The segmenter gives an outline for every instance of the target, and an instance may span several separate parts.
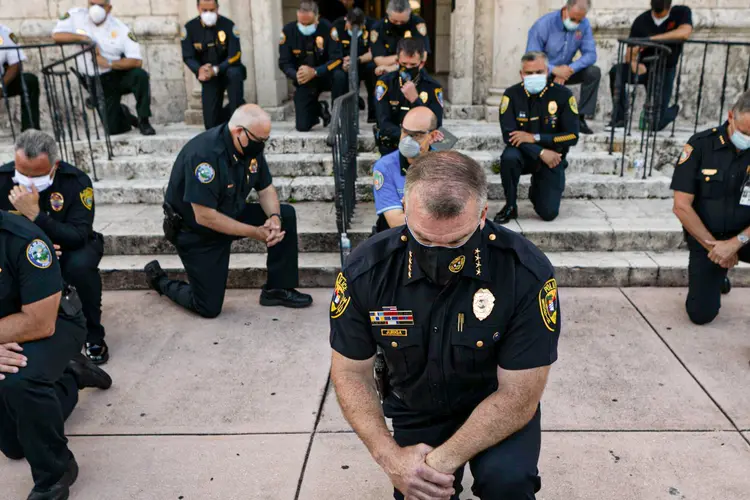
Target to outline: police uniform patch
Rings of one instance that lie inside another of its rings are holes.
[[[491,291],[487,289],[480,289],[475,292],[473,299],[473,312],[478,320],[482,321],[489,317],[494,307],[495,298]]]
[[[339,41],[339,35],[337,29],[334,27],[333,27],[330,32],[331,39],[337,42]]]
[[[43,241],[39,239],[34,239],[27,247],[26,255],[29,262],[34,266],[41,269],[45,269],[50,267],[52,263],[52,256],[48,245]]]
[[[79,195],[82,203],[88,210],[92,210],[94,203],[94,193],[93,188],[89,187],[82,191]]]
[[[232,34],[237,38],[240,38],[240,33],[237,27],[235,25],[232,30]]]
[[[412,38],[412,34],[410,30],[406,30],[404,34],[404,38]]]
[[[425,23],[419,23],[417,26],[417,31],[421,34],[419,35],[426,36],[427,34],[427,28]]]
[[[221,44],[224,44],[226,41],[226,35],[225,31],[222,30],[218,32],[218,39]]]
[[[376,191],[380,190],[383,187],[384,183],[384,177],[381,171],[374,171],[373,176],[373,185]]]
[[[558,110],[558,106],[556,102],[557,101],[550,101],[548,104],[548,112],[551,116],[552,115],[556,114]]]
[[[330,309],[332,319],[336,319],[342,316],[347,308],[351,300],[351,298],[348,293],[348,283],[343,273],[339,273],[336,280],[333,297]]]
[[[9,36],[10,40],[14,42],[16,44],[18,44],[18,40],[17,36],[13,33],[10,33]]]
[[[286,36],[284,32],[282,31],[280,34],[279,43],[280,45],[284,45],[286,41]]]
[[[204,162],[198,165],[195,170],[195,175],[198,180],[203,184],[209,184],[214,180],[215,176],[215,171],[213,167],[209,164]]]
[[[378,31],[376,30],[372,30],[370,33],[370,42],[374,44],[375,43],[377,42],[379,35]]]
[[[387,329],[383,328],[385,329],[381,329],[381,336],[392,337],[407,337],[408,335],[408,330],[406,329]]]
[[[500,111],[501,115],[505,113],[507,110],[509,106],[510,102],[510,97],[504,95],[501,102]]]
[[[128,34],[128,39],[129,37],[132,41],[137,43],[137,39],[135,35],[132,31],[129,31]]]
[[[450,263],[449,268],[450,272],[455,273],[453,274],[458,273],[464,268],[465,262],[466,261],[465,256],[461,255],[455,259]]]
[[[70,13],[68,12],[66,12],[60,16],[59,19],[62,20],[68,20],[66,19],[70,18]]]
[[[64,205],[64,198],[62,194],[58,192],[50,194],[50,204],[52,209],[56,212],[60,212]]]
[[[437,100],[441,106],[442,107],[444,107],[443,88],[438,88],[436,89],[435,90],[435,95]]]
[[[556,280],[553,278],[546,282],[539,294],[539,298],[540,310],[543,322],[549,331],[554,332],[558,322],[558,297]]]
[[[687,161],[688,161],[693,151],[693,147],[688,144],[687,143],[684,147],[679,159],[678,164],[679,166]]]
[[[183,26],[181,29],[181,41],[184,41],[187,37],[187,31],[185,27]]]
[[[250,173],[254,174],[258,172],[258,163],[256,158],[252,159],[249,165],[249,169]]]
[[[118,35],[117,31],[113,30],[111,33],[111,38],[116,39]]]
[[[419,96],[419,97],[423,103],[427,103],[429,96],[427,92],[426,91],[422,91]]]
[[[317,36],[316,39],[316,45],[319,50],[323,50],[324,48],[324,40],[322,36]]]
[[[379,80],[376,85],[375,96],[378,101],[382,100],[388,89],[387,85],[381,80]]]
[[[577,102],[574,96],[569,97],[569,105],[571,110],[575,115],[579,114],[578,109]]]

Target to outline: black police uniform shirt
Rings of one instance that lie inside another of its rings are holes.
[[[507,89],[501,101],[500,110],[500,123],[505,143],[510,145],[510,134],[516,130],[540,135],[540,141],[533,144],[525,143],[519,148],[532,159],[537,159],[544,148],[566,155],[570,147],[574,146],[578,140],[580,123],[576,99],[568,88],[551,83],[538,95],[528,94],[522,82]]]
[[[438,127],[442,127],[444,104],[443,87],[422,68],[416,80],[416,85],[418,98],[412,103],[404,95],[401,89],[409,80],[400,70],[388,73],[376,82],[375,95],[378,127],[381,134],[399,139],[401,132],[401,125],[406,114],[414,107],[423,106],[429,107],[437,117]]]
[[[338,275],[330,308],[331,325],[330,344],[335,351],[348,359],[365,360],[374,356],[378,347],[384,351],[392,389],[384,407],[387,416],[394,417],[392,408],[412,414],[466,414],[497,389],[497,366],[507,370],[523,370],[550,365],[557,360],[557,346],[561,323],[557,286],[552,265],[540,251],[522,236],[488,221],[483,229],[477,232],[448,267],[459,278],[447,287],[435,286],[426,276],[415,257],[419,245],[405,227],[395,228],[374,236],[356,248],[349,258],[343,272]]]
[[[395,25],[386,17],[376,22],[373,26],[370,32],[370,40],[372,47],[373,57],[383,57],[396,55],[397,47],[399,41],[404,38],[416,38],[423,39],[427,53],[431,52],[430,42],[425,21],[420,17],[412,13],[409,21],[403,25]]]
[[[214,209],[236,220],[246,206],[248,197],[253,189],[259,192],[272,185],[272,177],[263,153],[254,158],[243,158],[235,149],[228,126],[223,125],[201,133],[188,142],[179,154],[174,164],[166,194],[165,199],[182,218],[188,230],[211,237],[226,238],[227,236],[197,224],[191,203]]]
[[[345,57],[350,55],[351,45],[351,36],[346,29],[346,17],[341,17],[334,22],[330,34],[331,39],[334,43],[335,57]],[[369,39],[370,35],[370,31],[375,22],[372,18],[365,17],[365,24],[362,29],[358,42],[358,52],[359,56],[366,54],[371,48],[371,44]]]
[[[39,214],[34,223],[43,230],[53,243],[61,246],[62,251],[71,251],[79,249],[86,245],[94,235],[93,227],[95,212],[94,192],[90,177],[81,170],[64,162],[60,162],[54,176],[52,186],[39,193]],[[15,208],[7,198],[15,185],[12,179],[15,173],[15,166],[13,161],[0,167],[0,209],[15,212]]]
[[[224,74],[230,66],[241,66],[241,50],[239,33],[233,22],[225,17],[219,15],[215,26],[211,27],[205,26],[199,17],[193,19],[186,24],[182,30],[182,39],[181,43],[183,60],[193,73],[197,75],[200,67],[206,64],[219,67],[219,75]]]
[[[23,306],[34,303],[61,292],[63,284],[60,267],[51,242],[41,229],[23,217],[0,210],[0,319],[21,312]]]
[[[663,34],[676,29],[683,25],[693,25],[691,9],[686,6],[678,5],[672,7],[667,19],[661,25],[657,26],[653,19],[651,11],[647,11],[641,14],[636,18],[631,27],[629,38],[648,38],[655,35]],[[683,49],[683,43],[668,44],[672,52],[667,61],[667,68],[676,68]],[[641,54],[641,58],[650,57],[653,53],[653,49],[646,48]],[[661,41],[658,43],[669,43],[666,41]]]
[[[343,61],[337,51],[337,43],[331,37],[332,26],[328,21],[321,19],[314,34],[307,36],[303,35],[299,30],[295,21],[285,25],[280,36],[279,59],[279,67],[283,73],[297,85],[297,70],[304,65],[311,67],[315,70],[318,77],[323,77],[342,65]]]
[[[724,239],[733,237],[750,227],[750,149],[740,153],[730,140],[727,131],[727,122],[720,127],[707,130],[694,135],[684,147],[674,172],[671,186],[672,190],[694,195],[693,207],[706,227],[715,237],[719,235]]]

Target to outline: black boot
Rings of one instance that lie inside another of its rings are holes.
[[[580,119],[579,130],[581,134],[590,135],[594,133],[592,129],[588,126],[583,116],[581,116]]]
[[[721,290],[721,294],[725,295],[729,294],[731,292],[732,286],[730,279],[726,276],[725,279],[722,285]]]
[[[264,306],[282,306],[290,308],[304,308],[310,306],[313,301],[312,297],[308,294],[304,294],[294,289],[268,289],[264,286],[261,293],[260,300],[260,304]]]
[[[155,130],[151,125],[148,118],[144,118],[139,120],[138,127],[142,135],[147,136],[152,136],[156,134]]]
[[[320,115],[323,121],[323,126],[328,127],[332,119],[328,102],[326,101],[319,101],[320,109]]]
[[[93,342],[87,342],[85,346],[85,355],[90,361],[96,365],[101,365],[106,363],[109,359],[108,347],[105,340],[103,338],[101,341]]]
[[[70,488],[78,478],[79,468],[77,463],[71,452],[70,462],[69,460],[68,468],[59,481],[49,488],[44,490],[33,489],[26,500],[68,500],[70,496]]]
[[[494,222],[500,224],[506,224],[512,219],[518,219],[518,213],[517,206],[511,205],[506,204],[494,217]]]
[[[155,260],[148,263],[144,268],[144,270],[149,287],[153,290],[158,292],[160,296],[163,294],[159,286],[162,279],[166,279],[167,275],[160,266],[158,261]]]
[[[98,367],[89,359],[81,353],[77,353],[68,363],[68,369],[72,372],[77,383],[78,389],[82,390],[86,388],[98,388],[104,390],[110,389],[112,383],[112,379],[105,371]]]

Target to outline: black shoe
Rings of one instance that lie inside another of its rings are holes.
[[[366,108],[365,100],[361,97],[358,98],[358,103],[359,109],[360,111],[364,111]]]
[[[308,294],[304,294],[294,289],[269,289],[263,288],[260,297],[260,304],[264,306],[282,306],[290,308],[304,308],[310,306],[313,301],[312,297]]]
[[[729,294],[731,292],[732,286],[730,279],[726,276],[725,279],[722,285],[721,290],[721,294],[725,295]]]
[[[506,224],[512,219],[518,219],[518,211],[515,205],[511,206],[506,204],[494,217],[494,222],[500,224]]]
[[[156,134],[155,130],[151,125],[148,118],[146,118],[138,121],[138,127],[141,134],[145,136],[152,136]]]
[[[104,339],[93,343],[87,342],[85,346],[85,355],[94,365],[101,365],[106,363],[109,359],[109,354],[108,347]]]
[[[167,275],[160,266],[158,261],[155,260],[148,263],[144,268],[144,270],[149,287],[153,290],[158,292],[160,296],[163,294],[159,286],[160,280],[167,278]]]
[[[329,105],[327,101],[320,101],[320,115],[323,121],[323,126],[328,127],[331,121],[331,115]]]
[[[68,468],[59,481],[51,487],[45,490],[41,490],[33,489],[26,500],[68,500],[70,496],[70,487],[76,482],[79,472],[78,464],[72,454],[71,455]]]
[[[97,388],[106,390],[110,388],[112,384],[112,379],[105,371],[95,365],[91,360],[81,353],[77,353],[68,363],[68,368],[72,371],[77,383],[79,390],[87,388]]]
[[[581,134],[590,135],[594,133],[592,129],[588,126],[584,118],[580,116],[580,121],[579,130]]]
[[[131,126],[131,127],[136,128],[139,126],[139,121],[137,117],[130,111],[128,107],[123,104],[121,104],[121,108],[123,112],[123,113]]]
[[[605,130],[610,130],[614,127],[615,128],[624,128],[625,126],[625,121],[623,120],[618,120],[616,121],[611,121],[606,125]]]

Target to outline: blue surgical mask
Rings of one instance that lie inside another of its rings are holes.
[[[575,31],[579,28],[580,24],[571,20],[572,19],[568,18],[564,20],[563,19],[563,24],[566,30],[571,32]]]
[[[415,158],[420,155],[421,151],[421,147],[420,143],[410,136],[406,135],[403,139],[400,140],[399,146],[399,150],[402,155],[406,158],[411,159]]]
[[[529,92],[529,94],[535,95],[541,93],[547,85],[547,74],[537,74],[525,76],[523,80],[525,89]]]
[[[302,35],[306,36],[310,36],[314,34],[317,30],[317,26],[316,24],[304,25],[300,23],[297,23],[298,30],[299,30]]]
[[[353,37],[353,33],[351,29],[348,29],[347,32],[350,37]]]
[[[736,130],[732,135],[730,139],[737,149],[743,151],[750,149],[750,136],[744,134],[740,131]]]

